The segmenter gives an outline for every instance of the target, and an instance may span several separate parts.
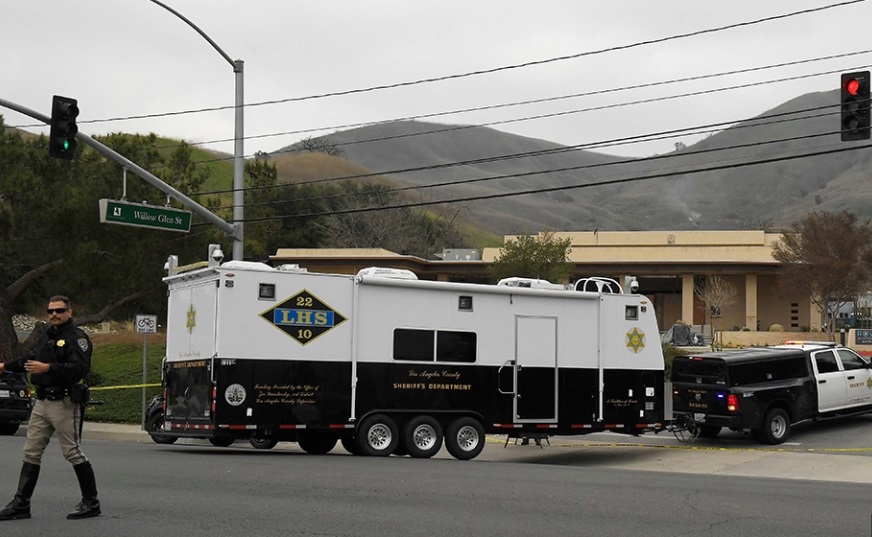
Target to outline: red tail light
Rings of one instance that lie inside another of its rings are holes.
[[[740,410],[739,400],[736,394],[728,394],[727,399],[727,410],[730,412],[739,412]]]
[[[211,410],[213,415],[216,409],[217,388],[217,387],[213,386],[212,391],[212,395]]]

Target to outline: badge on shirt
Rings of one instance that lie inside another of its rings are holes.
[[[65,340],[58,340],[56,343],[57,346],[60,347],[64,347],[65,345]]]
[[[87,352],[89,348],[89,342],[87,338],[80,338],[76,341],[83,352]]]

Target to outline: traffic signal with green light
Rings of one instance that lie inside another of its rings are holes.
[[[865,71],[847,73],[841,74],[841,141],[866,140],[870,138],[870,71]]]
[[[73,159],[77,144],[75,138],[78,131],[76,119],[79,113],[76,99],[59,96],[53,96],[50,127],[49,148],[49,153],[51,157],[69,160]]]

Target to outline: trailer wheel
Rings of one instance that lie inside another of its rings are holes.
[[[456,419],[448,426],[445,438],[445,445],[450,454],[457,459],[462,460],[470,460],[480,454],[484,447],[485,443],[485,436],[483,427],[478,421],[470,417],[462,417]]]
[[[387,416],[382,414],[375,414],[365,419],[359,428],[356,436],[357,446],[361,454],[372,456],[388,456],[392,454],[396,448],[399,440],[398,428],[394,420]]]
[[[249,441],[252,447],[256,449],[260,449],[267,450],[274,448],[278,443],[278,439],[270,436],[265,437],[250,437]]]
[[[345,434],[340,437],[340,442],[342,446],[349,454],[356,455],[360,455],[360,452],[357,446],[356,438],[352,435]]]
[[[209,442],[214,446],[219,447],[227,447],[233,444],[235,439],[230,436],[217,436],[209,438]]]
[[[401,445],[404,445],[408,454],[415,458],[429,458],[435,455],[441,448],[443,441],[443,435],[441,426],[433,417],[422,415],[413,418],[405,425],[403,429]]]
[[[163,431],[164,419],[162,412],[157,412],[146,422],[146,430],[154,443],[161,444],[172,444],[177,441],[177,437],[161,434],[159,434]]]
[[[327,453],[333,449],[337,442],[336,436],[317,432],[310,432],[299,435],[298,444],[306,453],[322,455]]]

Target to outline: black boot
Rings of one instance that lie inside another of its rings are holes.
[[[26,462],[24,462],[21,470],[18,488],[13,500],[4,509],[0,510],[0,520],[5,520],[26,519],[31,518],[30,505],[30,500],[36,485],[40,470],[40,466]]]
[[[67,515],[67,519],[80,519],[98,516],[101,514],[101,510],[100,503],[97,497],[97,492],[95,476],[90,462],[85,462],[73,466],[81,489],[82,499],[75,509]]]

